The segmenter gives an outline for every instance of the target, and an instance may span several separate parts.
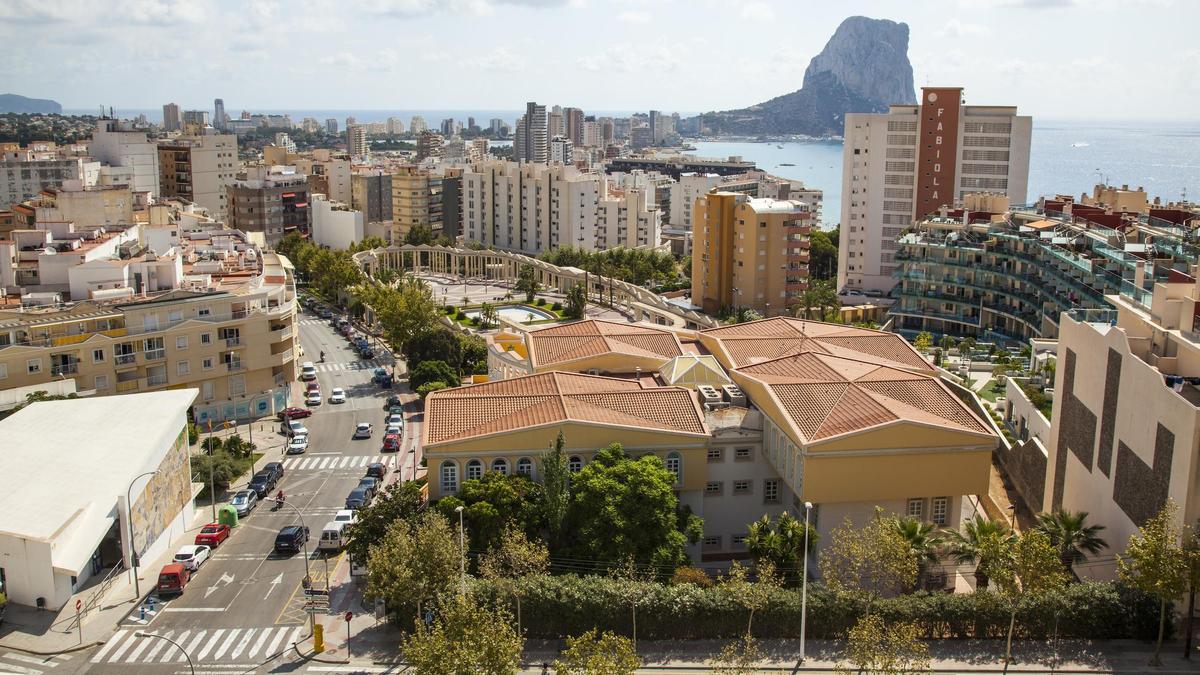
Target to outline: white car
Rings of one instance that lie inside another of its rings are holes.
[[[287,422],[290,436],[307,436],[309,432],[305,425],[297,419],[289,419]]]
[[[357,512],[349,509],[341,509],[336,512],[334,522],[346,522],[348,527],[357,522]]]
[[[333,388],[330,398],[330,404],[340,404],[346,402],[346,393],[344,389],[340,388]]]
[[[404,419],[403,415],[399,414],[391,414],[387,419],[386,424],[389,426],[396,426],[403,427]]]
[[[307,434],[299,434],[291,438],[288,444],[286,451],[287,454],[303,454],[307,450],[309,443]]]
[[[319,391],[312,391],[307,394],[305,400],[306,405],[310,406],[314,406],[321,405],[323,399]]]
[[[354,439],[363,439],[370,438],[373,432],[373,425],[368,422],[361,422],[357,424],[354,434]]]
[[[397,425],[390,424],[386,427],[385,436],[395,434],[393,435],[402,436],[403,434],[403,430],[401,426]]]
[[[312,362],[304,362],[302,365],[300,379],[304,381],[309,381],[317,379],[317,373],[315,366]]]
[[[210,553],[210,547],[203,545],[188,545],[180,548],[173,558],[173,562],[182,564],[193,572],[199,569],[200,566],[209,559]]]

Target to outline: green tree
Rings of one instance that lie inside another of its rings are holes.
[[[465,507],[464,518],[475,541],[480,548],[490,548],[499,542],[502,531],[509,527],[516,527],[524,532],[533,534],[541,530],[543,491],[542,486],[523,475],[502,473],[497,471],[485,471],[480,478],[464,480],[456,496],[443,499],[438,502],[437,507],[447,518],[454,518],[454,507],[461,505]]]
[[[430,393],[446,389],[451,387],[447,383],[439,380],[429,382],[425,382],[416,388],[416,392],[422,401],[426,399]]]
[[[769,562],[778,570],[793,570],[798,566],[805,552],[805,524],[784,511],[774,523],[767,513],[748,527],[746,542],[747,549],[757,562]],[[820,536],[811,525],[808,529],[807,550],[812,550]]]
[[[908,544],[918,564],[918,573],[916,581],[916,588],[923,588],[928,578],[928,571],[931,566],[936,565],[940,561],[945,542],[942,533],[936,530],[931,523],[923,522],[914,517],[907,516],[893,519],[897,531]]]
[[[1017,614],[1023,600],[1028,597],[1044,595],[1062,589],[1068,581],[1068,575],[1062,568],[1058,549],[1044,532],[1034,529],[1016,537],[1010,544],[1005,544],[994,538],[985,544],[993,549],[988,553],[995,561],[991,566],[991,575],[1001,595],[1009,605],[1010,617],[1006,641],[1005,666],[1006,672],[1011,659],[1011,649]]]
[[[540,458],[540,471],[544,488],[544,517],[547,527],[551,544],[558,547],[562,544],[565,526],[571,501],[569,461],[565,451],[565,440],[563,434],[561,430],[548,451]]]
[[[1002,550],[1013,541],[1014,535],[1004,522],[990,520],[982,514],[977,514],[974,518],[965,522],[960,530],[945,531],[947,551],[959,565],[975,565],[976,591],[988,589],[991,565],[995,562],[992,553]]]
[[[877,506],[876,513],[862,527],[856,528],[848,518],[830,534],[830,542],[822,551],[819,566],[826,583],[835,590],[857,592],[866,596],[867,604],[866,613],[870,614],[874,602],[884,595],[902,592],[912,587],[918,575],[918,561],[909,544],[899,533],[892,519],[885,516]]]
[[[938,343],[943,352],[948,354],[950,350],[954,349],[956,345],[955,339],[947,334],[942,336]]]
[[[463,361],[463,343],[455,332],[439,325],[430,330],[417,335],[402,346],[410,368],[414,368],[421,363],[428,360],[440,360],[445,362],[460,374],[464,374]]]
[[[521,598],[520,587],[513,581],[533,576],[545,575],[549,568],[549,552],[544,542],[536,539],[532,540],[518,527],[508,523],[495,543],[479,558],[478,569],[479,575],[502,588],[515,599],[516,607],[517,633],[523,634],[521,628]]]
[[[1181,545],[1183,532],[1176,522],[1178,509],[1172,500],[1168,500],[1160,511],[1146,521],[1130,539],[1125,555],[1117,558],[1119,576],[1126,583],[1158,599],[1160,604],[1159,626],[1154,654],[1150,663],[1155,666],[1161,666],[1160,654],[1166,628],[1167,606],[1186,591],[1189,573],[1189,557]]]
[[[618,442],[596,453],[595,459],[573,477],[571,489],[573,494],[570,512],[571,529],[576,536],[576,558],[604,561],[630,560],[673,568],[687,559],[686,546],[690,537],[697,537],[696,526],[701,520],[691,514],[680,527],[679,504],[675,493],[676,477],[656,455],[646,455],[637,459],[630,458]]]
[[[405,245],[412,245],[416,246],[432,244],[434,239],[432,230],[428,224],[418,223],[411,226],[405,236],[404,241]]]
[[[959,349],[960,355],[969,355],[974,349],[977,343],[975,339],[969,336],[963,338],[959,343],[958,347]]]
[[[518,274],[518,278],[515,285],[515,289],[520,292],[524,292],[526,296],[526,302],[531,303],[533,302],[537,294],[541,289],[541,285],[539,280],[537,271],[533,266],[526,264],[521,267]]]
[[[750,634],[745,634],[725,644],[719,653],[709,660],[711,671],[723,675],[748,675],[759,672],[758,665],[765,657],[757,641]]]
[[[752,637],[752,624],[755,612],[767,608],[773,594],[782,586],[774,565],[769,561],[764,561],[755,567],[755,580],[750,580],[748,569],[735,561],[727,574],[721,581],[721,587],[729,598],[747,610],[748,617],[745,636]]]
[[[458,535],[439,512],[427,512],[413,521],[397,520],[389,526],[383,538],[370,546],[367,562],[367,585],[365,595],[368,599],[382,598],[389,612],[395,617],[412,617],[420,624],[421,609],[428,603],[446,595],[454,593],[459,584],[460,570],[460,552]]]
[[[932,334],[926,331],[923,331],[918,334],[913,342],[913,346],[919,351],[923,353],[928,353],[933,344],[933,338]]]
[[[921,639],[921,628],[914,622],[889,621],[878,615],[868,614],[860,619],[850,630],[846,640],[844,656],[851,666],[838,665],[837,672],[846,674],[853,673],[863,675],[906,675],[930,672],[930,660],[928,647]]]
[[[583,318],[586,310],[587,300],[586,287],[581,283],[576,283],[567,291],[566,304],[564,310],[566,318],[575,320]]]
[[[190,460],[193,480],[200,482],[205,486],[200,496],[208,496],[210,481],[219,493],[224,492],[234,480],[238,478],[250,468],[250,463],[248,459],[234,456],[223,449],[218,449],[207,454],[193,455]]]
[[[353,535],[347,549],[351,558],[361,563],[369,561],[372,546],[380,542],[395,522],[413,522],[422,509],[424,500],[420,487],[415,481],[393,483],[385,488],[373,502],[357,511],[357,521],[353,526]]]
[[[600,632],[594,628],[584,634],[566,638],[566,647],[553,666],[557,675],[633,675],[643,663],[629,639],[608,631]]]
[[[498,308],[493,304],[489,302],[483,302],[480,307],[479,318],[483,328],[487,328],[494,327],[499,325],[499,317]]]
[[[837,230],[827,232],[814,228],[809,235],[809,247],[810,260],[809,267],[812,272],[812,279],[826,280],[835,278],[837,273],[838,246],[837,241]]]
[[[418,389],[423,385],[430,382],[440,381],[447,384],[453,383],[456,387],[459,383],[458,373],[454,368],[444,361],[440,360],[427,360],[419,363],[409,374],[409,384],[412,389]]]
[[[812,309],[817,308],[818,319],[824,319],[830,310],[840,307],[836,289],[833,283],[827,280],[816,279],[810,281],[801,295],[800,302],[796,307],[795,315],[807,319],[811,318]]]
[[[468,598],[457,596],[443,604],[431,627],[419,622],[414,633],[404,638],[401,649],[405,659],[416,675],[511,675],[518,672],[524,642],[511,625],[504,611],[485,607]]]
[[[1073,573],[1073,566],[1085,560],[1088,554],[1096,555],[1108,546],[1105,540],[1098,535],[1105,527],[1101,525],[1087,525],[1088,512],[1071,512],[1060,509],[1050,513],[1042,513],[1037,516],[1038,523],[1037,528],[1046,534],[1054,546],[1058,549],[1061,564],[1068,573]]]

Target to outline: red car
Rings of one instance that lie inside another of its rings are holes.
[[[308,392],[319,391],[320,387],[319,383],[315,381],[312,381],[307,383],[306,391]]]
[[[277,417],[281,420],[290,419],[306,418],[312,415],[312,410],[306,408],[292,407],[288,407],[278,413]]]
[[[384,437],[382,448],[383,451],[399,451],[400,437],[396,434],[389,434]]]
[[[195,538],[195,544],[208,546],[215,549],[218,546],[230,536],[231,531],[229,525],[221,524],[212,523],[203,526]]]

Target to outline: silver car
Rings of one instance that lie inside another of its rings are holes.
[[[230,503],[236,510],[239,517],[247,516],[257,506],[258,500],[257,493],[252,490],[243,490],[236,493],[233,497]]]

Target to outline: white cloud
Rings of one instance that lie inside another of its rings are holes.
[[[619,13],[616,18],[622,22],[628,23],[643,24],[651,22],[652,17],[648,12],[633,10],[628,10]]]
[[[743,4],[739,15],[743,19],[755,21],[769,21],[774,20],[775,16],[774,9],[765,2],[757,0]]]
[[[120,13],[127,19],[136,23],[163,26],[181,23],[198,23],[204,19],[206,8],[200,3],[190,0],[124,0],[117,5],[116,11]]]
[[[366,64],[361,58],[350,52],[342,52],[321,57],[318,61],[319,64],[342,69],[359,70],[364,68]]]
[[[514,53],[507,47],[501,46],[482,56],[467,61],[468,65],[486,70],[497,71],[517,72],[525,69],[526,61],[524,57]]]
[[[952,38],[983,37],[990,34],[990,30],[985,26],[961,21],[956,18],[950,18],[944,25],[941,31],[942,36]]]
[[[582,56],[577,59],[578,66],[586,70],[595,72],[605,70],[630,73],[639,72],[676,70],[680,65],[687,51],[686,44],[666,44],[651,46],[640,44],[617,43],[597,54]]]

